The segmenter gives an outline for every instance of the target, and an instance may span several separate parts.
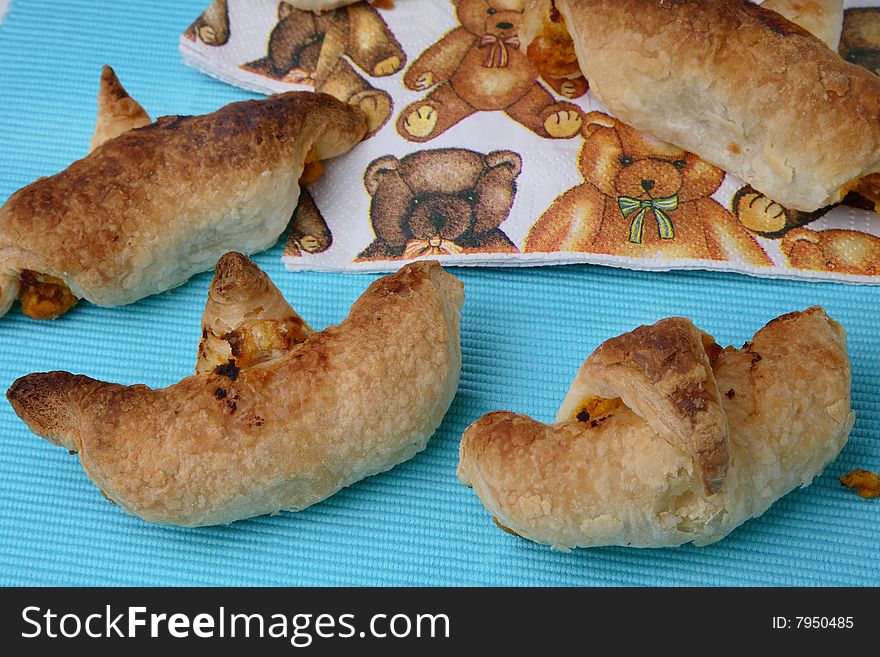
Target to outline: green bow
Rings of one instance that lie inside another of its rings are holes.
[[[629,239],[631,243],[641,244],[644,230],[644,220],[649,210],[653,212],[657,222],[660,239],[674,239],[674,228],[670,217],[667,212],[675,211],[678,207],[678,196],[676,194],[668,197],[642,200],[627,196],[620,196],[617,201],[624,218],[629,218],[631,214],[636,213],[630,225],[629,234]]]

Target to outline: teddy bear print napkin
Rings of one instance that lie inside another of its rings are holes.
[[[288,270],[391,271],[412,259],[435,258],[448,265],[530,266],[585,262],[640,269],[712,269],[768,276],[880,284],[880,219],[863,199],[849,197],[845,204],[808,214],[788,210],[692,154],[652,139],[613,117],[589,91],[589,80],[541,78],[530,63],[518,36],[525,0],[378,0],[361,2],[319,15],[297,9],[283,0],[214,0],[179,39],[183,61],[231,84],[266,94],[295,89],[324,91],[361,108],[368,115],[369,137],[350,153],[327,163],[324,175],[304,191],[293,215],[283,258]],[[850,60],[880,72],[880,8],[847,2],[839,51]]]

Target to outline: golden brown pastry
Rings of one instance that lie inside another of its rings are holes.
[[[741,178],[768,197],[789,208],[808,212],[839,201],[851,190],[879,199],[871,178],[880,168],[880,77],[846,61],[812,34],[775,12],[745,0],[552,0],[530,0],[528,12],[538,12],[541,18],[529,17],[529,25],[543,24],[554,6],[571,36],[581,68],[596,95],[614,115],[637,129],[691,152]],[[525,47],[534,36],[534,28],[522,38]]]
[[[507,412],[489,413],[466,429],[460,447],[459,479],[473,489],[499,524],[520,536],[564,549],[608,545],[658,547],[715,542],[798,486],[808,485],[843,448],[855,417],[850,406],[850,367],[843,328],[817,308],[778,317],[762,329],[741,349],[723,349],[684,319],[665,320],[613,339],[598,348],[580,370],[553,426]]]
[[[13,194],[0,209],[0,316],[5,313],[18,295],[23,271],[55,279],[73,295],[103,306],[122,305],[179,285],[195,274],[212,268],[222,254],[233,248],[250,254],[272,246],[288,223],[299,196],[299,180],[308,158],[326,159],[349,151],[366,133],[365,117],[359,110],[322,93],[291,92],[261,100],[233,103],[207,116],[164,116],[153,124],[120,133],[57,175],[40,179]],[[119,127],[118,115],[137,116],[137,112],[105,71],[96,142]]]
[[[85,471],[110,500],[150,522],[187,526],[225,524],[247,517],[306,507],[367,476],[386,470],[420,452],[440,423],[457,389],[461,364],[459,314],[463,299],[462,283],[434,262],[417,262],[374,282],[354,304],[346,320],[247,367],[234,360],[163,389],[112,384],[63,372],[28,375],[16,381],[6,394],[14,409],[35,433],[78,453]],[[207,313],[217,301],[216,294],[226,294],[225,309],[205,322],[228,321],[230,326],[276,313],[236,295],[235,285],[245,290],[264,287],[265,277],[240,254],[229,254],[221,260]],[[277,297],[276,292],[263,290],[263,298]]]

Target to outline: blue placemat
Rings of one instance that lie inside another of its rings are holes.
[[[255,519],[220,528],[185,530],[151,526],[109,504],[85,476],[76,458],[32,435],[0,399],[0,584],[169,585],[416,585],[880,585],[880,502],[865,501],[840,486],[836,477],[854,467],[880,468],[880,349],[879,288],[773,281],[698,272],[662,274],[578,266],[523,270],[455,270],[467,287],[462,329],[464,366],[460,390],[446,419],[424,453],[388,473],[368,479],[303,512]],[[495,528],[476,496],[455,479],[458,441],[466,425],[487,411],[507,408],[550,421],[579,364],[603,339],[664,316],[685,314],[723,343],[740,344],[773,316],[819,303],[848,328],[854,375],[855,428],[843,453],[811,487],[793,493],[713,547],[658,550],[596,549],[564,554],[511,537]],[[99,66],[111,63],[128,89],[152,115],[205,113],[248,94],[200,75],[178,62],[177,36],[201,10],[206,0],[111,3],[95,0],[14,0],[0,28],[0,200],[39,176],[58,171],[85,153],[93,125]],[[0,390],[25,373],[61,368],[117,382],[165,386],[192,372],[209,275],[202,275],[180,288],[116,310],[83,305],[54,323],[37,323],[14,312],[0,320]],[[280,266],[281,245],[255,258],[309,322],[319,328],[339,321],[373,276],[289,273]]]

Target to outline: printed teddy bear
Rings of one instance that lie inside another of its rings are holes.
[[[580,151],[579,168],[585,182],[560,195],[530,230],[523,250],[546,252],[573,251],[643,258],[738,260],[755,265],[770,266],[772,262],[759,244],[728,210],[710,197],[721,185],[725,173],[696,156],[669,145],[653,141],[620,121],[600,112],[592,112],[584,117],[583,135],[586,139]]]
[[[867,68],[876,74],[880,74],[880,7],[860,7],[845,9],[842,34],[838,51],[844,59]]]
[[[521,156],[511,151],[494,151],[485,155],[464,149],[450,148],[415,152],[400,158],[388,155],[378,158],[369,165],[364,176],[365,186],[371,197],[370,218],[375,240],[358,256],[358,260],[410,259],[418,257],[483,252],[517,252],[516,248],[499,226],[507,218],[516,193],[516,181],[522,166]]]
[[[763,237],[778,240],[781,251],[791,268],[854,275],[873,276],[880,275],[880,238],[865,232],[843,229],[815,230],[803,227],[824,216],[833,206],[810,212],[795,211],[776,203],[748,185],[737,191],[730,203],[733,211],[742,224],[752,232]],[[876,212],[877,208],[873,202],[857,193],[851,191],[844,200],[845,205]]]
[[[781,250],[793,268],[855,275],[872,276],[880,275],[880,238],[869,234],[853,230],[831,229],[816,231],[806,228],[797,228],[787,233],[780,242]]]
[[[292,217],[289,232],[284,251],[284,256],[293,257],[300,257],[303,252],[315,254],[325,251],[332,245],[333,239],[331,231],[308,189],[302,187],[297,206]]]
[[[518,34],[526,0],[452,0],[461,24],[428,49],[410,67],[403,78],[407,89],[422,91],[434,88],[424,99],[413,103],[403,110],[397,122],[398,132],[409,141],[424,142],[434,138],[477,111],[501,111],[540,136],[550,138],[570,138],[577,134],[581,126],[580,110],[571,103],[557,101],[537,80],[538,74],[521,46]],[[546,79],[547,83],[561,95],[574,99],[586,92],[587,82],[581,77],[574,79]]]
[[[367,116],[370,135],[375,134],[385,123],[392,113],[393,103],[389,94],[370,85],[347,60],[346,56],[369,76],[380,77],[392,75],[404,67],[406,58],[402,48],[376,9],[366,3],[359,3],[321,14],[298,10],[285,1],[278,4],[278,22],[269,36],[267,57],[242,65],[244,69],[283,81],[314,86],[315,90],[330,94],[363,110]]]
[[[189,39],[193,41],[197,39],[210,46],[218,47],[226,44],[230,37],[230,27],[227,0],[212,0],[211,4],[202,13],[187,29],[183,34]]]

